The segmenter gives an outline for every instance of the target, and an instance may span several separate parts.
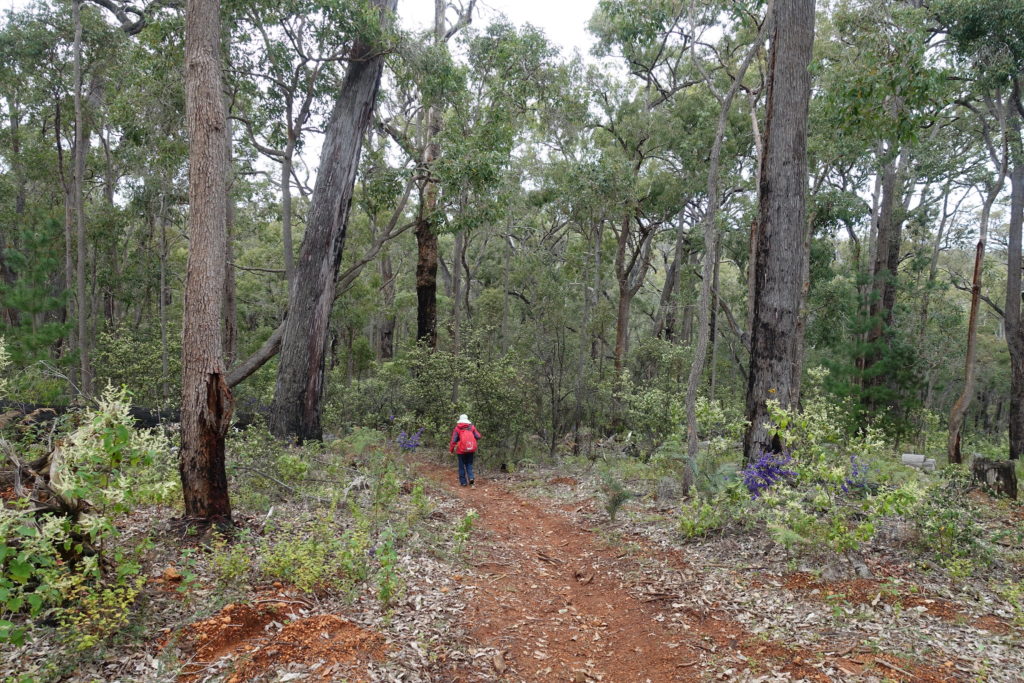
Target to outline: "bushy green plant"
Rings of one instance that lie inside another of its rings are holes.
[[[856,435],[848,435],[842,426],[840,409],[819,396],[808,401],[803,412],[781,408],[777,402],[769,401],[769,413],[772,423],[770,434],[777,436],[785,449],[786,476],[770,481],[755,477],[746,482],[757,502],[754,510],[762,518],[777,541],[791,549],[814,552],[824,550],[840,553],[856,550],[875,535],[880,520],[888,516],[907,514],[921,497],[921,488],[912,481],[898,486],[879,485],[871,479],[869,472],[872,463],[885,458],[887,447],[879,431],[868,428]]]
[[[987,563],[991,555],[981,541],[984,537],[984,530],[976,520],[978,516],[976,506],[967,495],[973,486],[972,474],[965,465],[948,465],[939,470],[938,481],[928,489],[914,508],[910,516],[915,523],[919,532],[919,543],[922,548],[935,554],[941,564],[951,568],[957,560],[969,559],[975,562]]]
[[[113,517],[128,510],[137,499],[139,475],[157,453],[168,448],[160,433],[135,430],[124,390],[108,387],[97,401],[97,407],[85,412],[78,427],[64,439],[61,449],[50,458],[50,486],[61,503],[63,514],[54,513],[38,516],[21,509],[0,507],[0,641],[21,642],[26,632],[9,618],[22,610],[34,617],[46,609],[85,611],[82,622],[68,617],[67,623],[82,631],[82,637],[90,636],[89,645],[115,630],[120,614],[139,591],[132,579],[139,571],[138,564],[117,553],[108,552],[108,546],[118,532]],[[103,568],[117,564],[117,572],[109,576]]]
[[[245,582],[253,568],[253,550],[246,532],[241,532],[237,538],[230,540],[218,534],[213,540],[211,546],[210,565],[219,585],[230,585]]]
[[[137,576],[111,584],[93,585],[81,575],[75,575],[75,581],[64,589],[65,608],[60,611],[58,619],[64,640],[75,650],[84,650],[94,647],[122,629],[129,619],[130,611],[146,580],[146,576]]]
[[[619,510],[624,503],[637,497],[635,493],[626,489],[620,480],[610,475],[606,475],[603,480],[602,485],[602,490],[605,495],[605,509],[609,516],[610,521],[615,522]]]
[[[368,559],[369,542],[367,533],[360,529],[349,529],[339,536],[326,518],[317,521],[308,529],[290,529],[288,533],[276,534],[274,541],[265,541],[260,550],[260,570],[265,576],[291,584],[303,591],[350,590],[357,584],[366,580],[369,570]]]
[[[376,547],[375,557],[378,563],[378,567],[375,573],[375,582],[377,586],[377,597],[383,605],[390,606],[403,589],[403,582],[399,573],[398,556],[396,548],[396,535],[393,529],[389,527],[382,532]]]
[[[453,548],[453,553],[457,556],[461,556],[464,552],[467,544],[471,536],[475,522],[478,516],[476,510],[470,509],[463,517],[456,526],[453,536],[454,541]]]

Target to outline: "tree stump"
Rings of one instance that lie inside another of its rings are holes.
[[[975,480],[996,493],[1016,500],[1018,488],[1015,467],[1015,461],[1007,460],[998,461],[980,457],[974,457],[972,465],[972,473]]]

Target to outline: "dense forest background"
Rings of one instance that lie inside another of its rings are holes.
[[[222,9],[223,98],[229,131],[226,278],[220,297],[223,355],[239,416],[267,416],[278,435],[320,436],[273,419],[280,335],[298,275],[323,142],[356,45],[369,40],[383,58],[383,80],[362,144],[329,315],[321,410],[326,431],[395,425],[441,439],[453,416],[468,411],[488,438],[488,446],[508,454],[581,448],[611,436],[630,443],[640,457],[687,438],[687,411],[742,417],[748,383],[760,166],[769,68],[763,2],[601,2],[589,25],[597,40],[593,56],[563,55],[531,26],[472,23],[474,4],[438,7],[436,30],[408,35],[380,22],[374,8],[351,2],[226,2]],[[943,454],[951,414],[969,450],[1004,455],[1021,396],[1019,301],[1020,220],[1009,206],[1022,190],[1020,74],[1024,12],[1018,3],[957,0],[878,2],[818,2],[809,118],[806,237],[785,246],[806,253],[799,327],[804,392],[822,392],[841,407],[850,431],[875,424],[907,449]],[[180,401],[184,287],[189,241],[182,14],[175,3],[39,2],[7,14],[0,35],[0,95],[5,109],[0,136],[0,308],[10,357],[8,399],[53,406],[97,395],[107,383],[128,386],[136,406],[174,412]]]

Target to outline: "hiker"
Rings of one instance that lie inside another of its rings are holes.
[[[460,486],[474,486],[473,460],[481,435],[465,414],[461,414],[452,433],[449,450],[458,456],[458,472]]]

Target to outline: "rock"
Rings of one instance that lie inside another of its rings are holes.
[[[911,453],[904,453],[901,457],[903,464],[909,466],[917,468],[921,468],[926,459],[924,455]]]

